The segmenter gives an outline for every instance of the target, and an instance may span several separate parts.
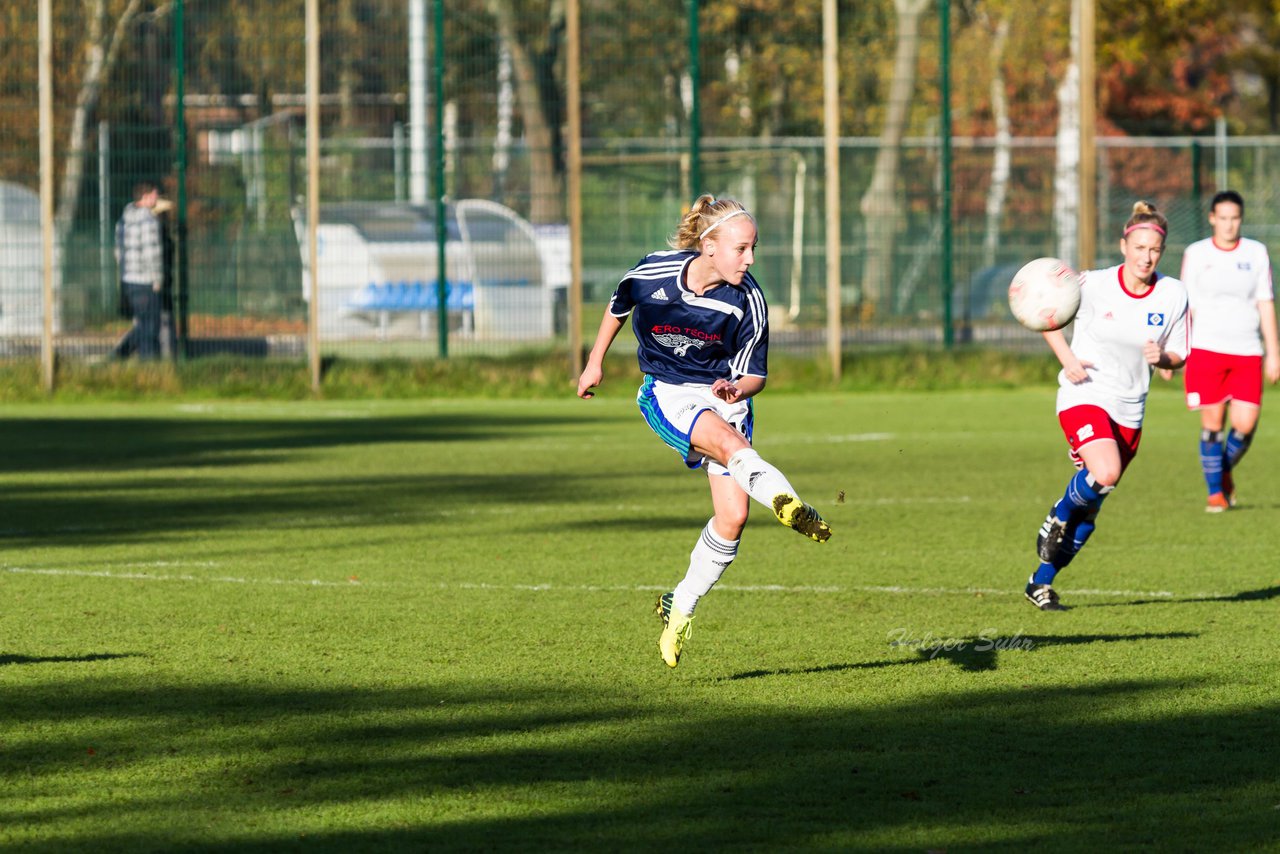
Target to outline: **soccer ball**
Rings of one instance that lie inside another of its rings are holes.
[[[1061,329],[1073,320],[1079,308],[1081,297],[1079,274],[1058,258],[1042,257],[1025,264],[1014,276],[1008,291],[1009,304],[1014,317],[1026,328],[1040,332]]]

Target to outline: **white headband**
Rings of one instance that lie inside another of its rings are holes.
[[[727,214],[714,222],[699,235],[699,240],[703,239],[712,231],[726,221],[736,216],[749,213],[744,209],[737,209]]]

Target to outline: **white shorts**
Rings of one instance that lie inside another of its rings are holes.
[[[662,382],[647,374],[637,396],[637,402],[647,423],[662,440],[680,454],[689,468],[695,469],[705,465],[709,474],[729,475],[727,469],[713,460],[707,459],[691,447],[691,435],[699,415],[709,410],[716,413],[751,442],[754,423],[752,402],[750,398],[733,404],[727,403],[711,393],[709,385],[679,385]]]

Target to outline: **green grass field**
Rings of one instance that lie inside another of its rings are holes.
[[[20,404],[5,409],[0,640],[0,847],[33,851],[598,849],[1051,850],[1279,850],[1280,792],[1273,751],[1280,733],[1276,631],[1280,590],[1280,435],[1263,429],[1238,476],[1242,508],[1206,516],[1196,454],[1197,422],[1169,387],[1153,393],[1140,457],[1103,511],[1094,540],[1056,584],[1070,612],[1042,615],[1022,598],[1038,525],[1070,473],[1048,386],[1022,391],[803,395],[769,391],[759,398],[757,444],[827,516],[836,534],[826,546],[803,540],[755,507],[737,562],[702,605],[681,667],[669,672],[657,654],[653,598],[676,583],[709,508],[705,484],[646,430],[625,387],[596,399]]]

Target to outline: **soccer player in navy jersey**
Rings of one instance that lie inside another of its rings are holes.
[[[605,312],[592,350],[578,384],[578,397],[589,398],[602,379],[604,357],[630,314],[638,348],[639,364],[645,376],[636,400],[650,428],[680,455],[689,469],[706,468],[714,513],[700,534],[684,578],[673,591],[660,596],[657,610],[665,625],[658,646],[667,666],[676,667],[689,634],[695,607],[735,558],[752,499],[766,506],[781,523],[821,543],[832,534],[819,512],[801,499],[784,475],[753,450],[753,397],[765,387],[767,372],[767,307],[760,287],[748,271],[755,259],[757,228],[753,218],[738,201],[702,195],[681,220],[667,250],[650,253],[622,278]]]
[[[1192,243],[1184,252],[1181,277],[1188,290],[1192,320],[1191,351],[1187,359],[1185,378],[1187,408],[1201,411],[1200,459],[1208,493],[1206,510],[1215,514],[1235,505],[1234,471],[1249,448],[1258,423],[1264,379],[1273,384],[1280,380],[1280,339],[1277,332],[1271,264],[1266,244],[1240,236],[1245,202],[1239,193],[1229,190],[1216,193],[1209,210],[1212,237]],[[1229,419],[1230,429],[1223,433]]]
[[[1168,225],[1164,216],[1146,202],[1137,202],[1120,238],[1122,265],[1081,273],[1081,300],[1069,345],[1061,329],[1044,333],[1044,337],[1061,364],[1056,410],[1077,471],[1043,523],[1036,542],[1040,564],[1025,586],[1026,599],[1043,611],[1065,610],[1051,584],[1057,573],[1071,562],[1095,530],[1096,519],[1102,504],[1138,451],[1152,369],[1173,370],[1181,367],[1190,346],[1187,325],[1188,300],[1185,286],[1178,280],[1155,272],[1163,252]]]

